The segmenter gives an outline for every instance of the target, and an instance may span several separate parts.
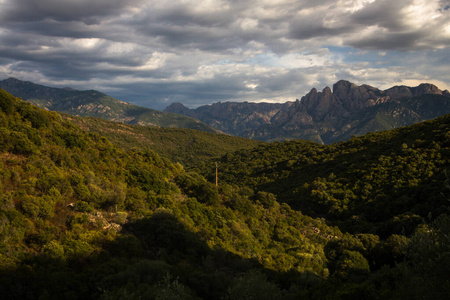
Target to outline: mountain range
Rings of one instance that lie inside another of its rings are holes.
[[[186,129],[140,127],[93,118],[82,118],[43,110],[0,89],[0,294],[3,299],[268,299],[447,299],[450,292],[448,273],[450,266],[450,196],[449,162],[450,158],[450,114],[433,120],[392,130],[352,137],[349,141],[327,145],[301,140],[266,143],[235,137]]]
[[[56,88],[40,85],[27,81],[23,81],[13,78],[9,78],[0,82],[0,87],[13,95],[44,109],[54,111],[80,116],[96,117],[108,120],[130,124],[155,127],[163,127],[186,128],[210,132],[217,131],[195,119],[180,115],[151,109],[124,102],[95,90],[88,90],[82,91],[70,88]]]
[[[353,135],[359,136],[371,132],[386,130],[409,125],[450,113],[450,93],[446,90],[442,91],[434,85],[425,83],[416,87],[398,86],[383,90],[367,85],[358,86],[348,81],[342,80],[334,84],[332,89],[327,87],[320,92],[314,88],[299,100],[282,104],[222,102],[190,109],[180,103],[174,103],[166,108],[164,112],[171,112],[195,118],[221,131],[238,136],[267,141],[276,141],[296,139],[304,139],[326,144],[349,139]]]
[[[70,88],[54,88],[12,78],[0,81],[0,88],[41,108],[73,115],[95,117],[128,124],[155,127],[187,128],[209,132],[222,132],[232,135],[264,141],[278,141],[298,139],[310,140],[323,144],[329,144],[373,132],[392,129],[417,123],[450,113],[450,93],[446,90],[442,91],[435,85],[424,83],[416,87],[398,86],[383,90],[367,85],[358,86],[348,81],[342,80],[334,84],[332,88],[327,87],[320,91],[314,88],[309,93],[293,102],[279,103],[221,102],[190,109],[180,103],[173,103],[162,112],[121,101],[98,91],[92,90],[81,91]]]

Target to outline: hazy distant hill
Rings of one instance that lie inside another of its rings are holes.
[[[416,87],[396,86],[383,91],[368,85],[358,86],[347,81],[342,80],[333,85],[333,91],[328,86],[320,92],[313,88],[310,92],[299,100],[282,104],[256,103],[237,103],[229,102],[203,106],[196,109],[189,109],[179,103],[172,104],[164,110],[194,117],[211,126],[228,133],[250,138],[269,141],[296,139],[304,139],[326,144],[348,139],[353,135],[362,135],[366,133],[396,128],[427,120],[450,113],[450,92],[442,91],[432,84],[422,84]]]
[[[147,126],[166,127],[187,128],[211,132],[215,132],[215,130],[197,120],[175,114],[155,110],[138,106],[118,100],[98,91],[92,90],[81,91],[69,88],[54,88],[12,78],[0,81],[0,87],[13,95],[44,109],[82,116],[98,117],[104,119],[131,124]]]

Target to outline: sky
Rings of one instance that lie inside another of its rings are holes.
[[[365,83],[384,90],[395,85],[416,86],[422,82],[433,83],[443,90],[450,89],[450,0],[193,0],[0,0],[0,80],[12,77],[49,86],[99,90],[120,100],[160,110],[174,102],[180,102],[191,108],[220,101],[283,102],[299,99],[313,88],[322,89],[344,79],[359,85]]]

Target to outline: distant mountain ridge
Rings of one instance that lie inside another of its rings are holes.
[[[159,111],[139,106],[118,100],[98,91],[92,90],[81,91],[67,87],[65,88],[56,88],[40,85],[27,81],[23,81],[13,78],[9,78],[0,82],[0,87],[11,94],[44,109],[66,113],[79,116],[83,116],[96,117],[113,121],[136,125],[162,127],[188,128],[210,132],[216,132],[216,130],[204,124],[198,120],[177,114]]]
[[[299,100],[282,104],[221,102],[192,109],[186,107],[180,103],[175,103],[167,107],[164,111],[176,113],[196,118],[215,128],[228,133],[244,137],[268,141],[296,139],[304,139],[326,144],[349,139],[352,135],[361,135],[373,131],[387,130],[420,122],[450,113],[450,94],[447,90],[443,91],[431,84],[425,83],[415,87],[395,86],[384,91],[368,85],[358,86],[348,81],[342,80],[334,84],[331,90],[328,86],[319,92],[314,88]]]

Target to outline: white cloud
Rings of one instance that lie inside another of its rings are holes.
[[[98,38],[79,38],[75,39],[69,38],[65,38],[63,39],[59,39],[60,44],[65,48],[77,49],[88,50],[92,49],[96,47],[101,43],[102,43],[102,40]]]
[[[440,5],[439,1],[421,0],[413,0],[411,5],[405,7],[401,10],[403,17],[403,21],[408,28],[413,30],[417,30],[422,28],[422,27],[434,22],[439,18],[443,17],[443,13],[439,11]]]
[[[363,8],[367,5],[377,0],[342,0],[344,1],[340,1],[338,5],[344,7],[345,11],[352,13],[353,13]]]
[[[444,88],[450,84],[450,52],[450,11],[447,2],[435,0],[316,0],[244,0],[238,1],[204,0],[146,1],[138,0],[102,0],[98,1],[76,0],[59,1],[53,0],[31,1],[32,5],[25,5],[30,0],[0,0],[3,9],[0,13],[0,74],[43,83],[80,88],[100,88],[126,100],[160,108],[169,99],[182,99],[187,104],[222,100],[275,101],[294,100],[314,87],[321,88],[342,79],[384,87],[401,82],[434,81]]]

